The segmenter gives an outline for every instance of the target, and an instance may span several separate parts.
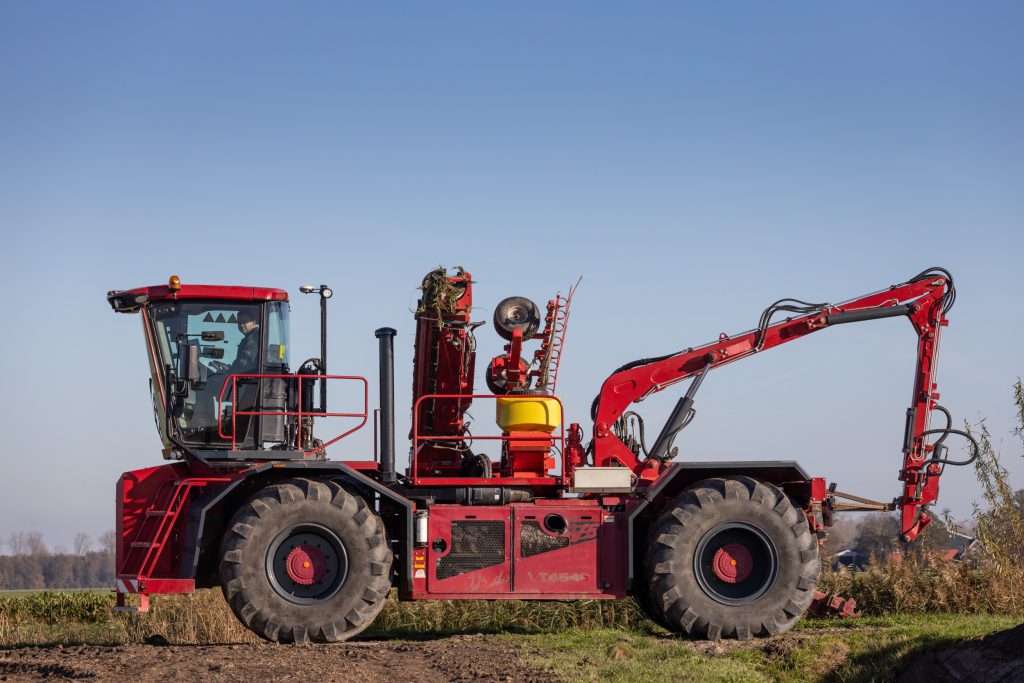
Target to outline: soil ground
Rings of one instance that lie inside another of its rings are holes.
[[[32,647],[0,651],[0,682],[51,680],[122,681],[145,683],[161,681],[298,681],[417,682],[429,683],[470,681],[532,683],[560,680],[555,674],[522,661],[511,645],[492,636],[470,635],[422,641],[364,641],[325,646],[228,645],[183,646],[155,645]]]

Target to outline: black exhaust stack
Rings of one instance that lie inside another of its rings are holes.
[[[381,429],[380,448],[380,468],[381,480],[385,483],[392,483],[396,481],[395,462],[394,392],[394,369],[393,340],[397,332],[394,328],[385,327],[375,330],[375,336],[379,339],[380,403],[380,425]]]

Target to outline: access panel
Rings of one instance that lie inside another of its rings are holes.
[[[602,524],[602,509],[598,506],[562,506],[540,505],[520,506],[513,506],[514,547],[513,574],[513,591],[518,594],[552,593],[557,594],[597,594],[603,592],[601,572],[598,561],[599,531]]]
[[[428,543],[428,589],[430,593],[459,594],[479,594],[506,593],[511,592],[510,534],[509,507],[473,507],[436,505],[430,508]]]

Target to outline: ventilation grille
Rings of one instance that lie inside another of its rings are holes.
[[[445,579],[500,564],[505,562],[505,523],[501,521],[479,521],[464,520],[451,522],[451,551],[445,556],[439,559],[436,572],[437,579]]]
[[[523,521],[520,530],[520,557],[525,558],[566,547],[570,544],[568,535],[558,536],[551,536],[543,531],[539,522],[535,521]]]

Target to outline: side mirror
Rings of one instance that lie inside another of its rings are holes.
[[[198,344],[191,343],[179,345],[179,349],[177,379],[187,385],[194,385],[200,378],[200,348]]]
[[[224,331],[201,331],[201,340],[205,342],[211,342],[220,341],[224,340]]]

